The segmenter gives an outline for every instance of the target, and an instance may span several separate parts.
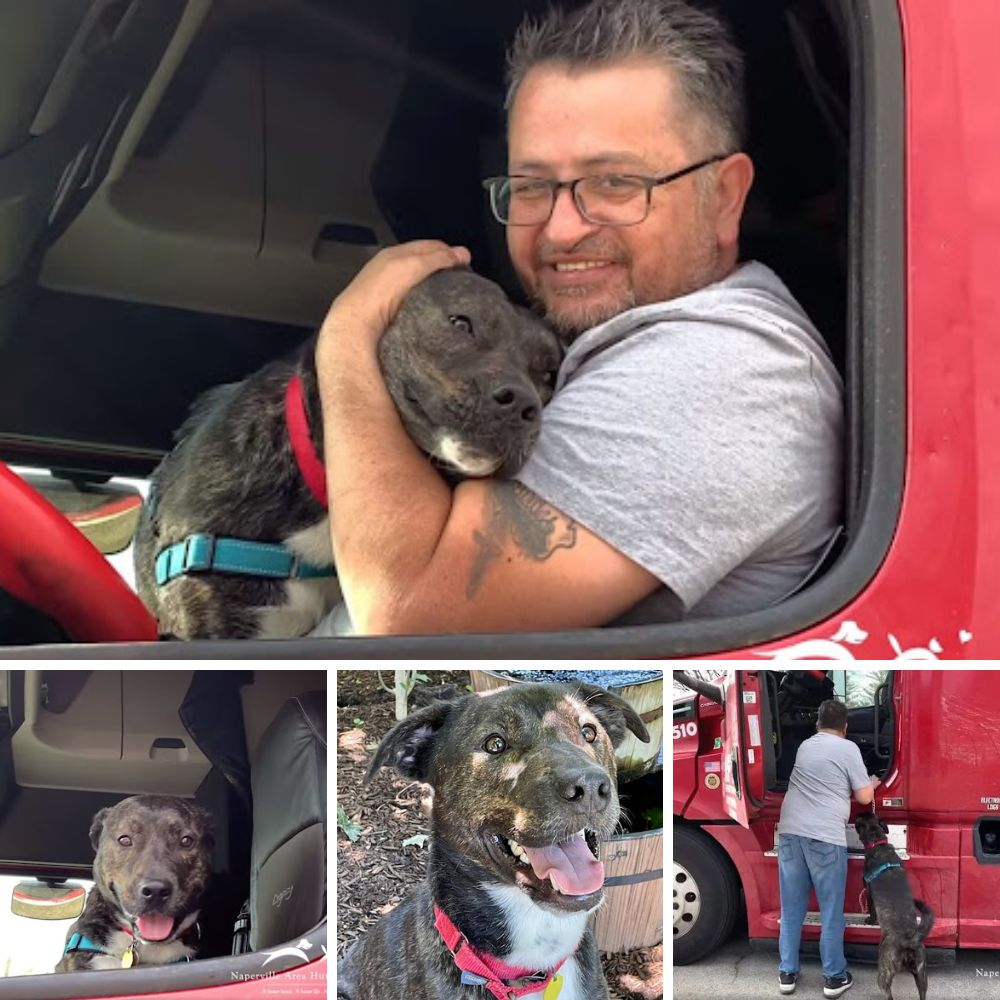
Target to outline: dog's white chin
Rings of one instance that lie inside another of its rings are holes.
[[[434,456],[464,475],[476,478],[489,476],[502,465],[502,457],[485,455],[468,445],[450,432],[439,432],[433,452]]]

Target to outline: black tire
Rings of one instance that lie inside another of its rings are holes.
[[[674,965],[685,965],[698,961],[718,948],[732,933],[740,901],[740,886],[736,871],[726,854],[712,838],[696,829],[685,825],[675,825],[673,853],[675,863],[687,871],[679,874],[675,868],[673,909],[675,922],[673,960]],[[686,931],[678,926],[678,916],[686,923]],[[692,916],[691,906],[698,903],[696,916]]]

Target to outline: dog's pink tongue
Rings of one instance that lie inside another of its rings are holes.
[[[138,929],[141,936],[148,941],[158,941],[167,938],[171,933],[174,921],[172,917],[160,915],[147,915],[138,917]]]
[[[600,889],[604,881],[604,865],[594,858],[584,838],[578,837],[557,844],[539,848],[524,847],[534,873],[539,879],[553,878],[559,891],[567,895],[587,895]]]

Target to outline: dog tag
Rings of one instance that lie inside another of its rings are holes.
[[[486,984],[490,981],[486,978],[466,970],[462,970],[460,980],[462,985],[481,986]]]
[[[563,979],[561,975],[557,973],[553,977],[546,988],[543,994],[543,1000],[555,1000],[560,995],[563,983]]]
[[[135,949],[135,943],[133,942],[123,954],[121,960],[121,968],[130,968],[134,965]]]

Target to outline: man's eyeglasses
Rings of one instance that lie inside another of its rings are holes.
[[[567,181],[560,181],[524,175],[497,176],[483,180],[483,186],[489,193],[493,214],[501,224],[516,226],[543,225],[551,217],[559,189],[568,188],[582,218],[595,224],[619,226],[635,225],[643,222],[649,213],[652,188],[667,184],[713,163],[726,159],[728,154],[712,156],[675,172],[656,177],[622,174],[606,174],[586,176]]]

